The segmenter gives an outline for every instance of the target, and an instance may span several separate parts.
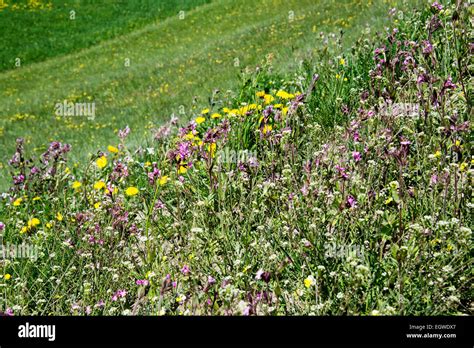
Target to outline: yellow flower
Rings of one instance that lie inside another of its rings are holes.
[[[95,210],[96,209],[99,209],[100,205],[101,205],[100,202],[96,202],[94,205]]]
[[[283,109],[282,107],[282,112],[283,116],[286,116],[288,112],[288,107],[284,107]]]
[[[206,119],[204,118],[206,117],[197,117],[195,120],[196,123],[199,124],[203,123]]]
[[[312,275],[308,276],[304,281],[304,284],[306,288],[308,288],[315,284],[315,280],[313,276]]]
[[[168,181],[168,176],[162,176],[159,180],[159,184],[162,186],[166,184]]]
[[[23,199],[22,198],[18,198],[13,202],[13,206],[19,206],[21,203]]]
[[[265,104],[269,104],[274,101],[274,97],[272,95],[266,94],[265,93],[264,98]]]
[[[65,174],[70,174],[70,172],[71,172],[69,167],[66,167],[65,170]]]
[[[111,145],[110,144],[107,148],[109,152],[113,153],[117,153],[119,152],[118,148]]]
[[[217,146],[215,143],[212,143],[208,145],[208,151],[210,154],[212,158],[216,155],[215,154]]]
[[[211,118],[216,119],[214,118],[219,118],[222,116],[218,113],[213,113],[211,116]]]
[[[37,218],[33,218],[28,222],[28,226],[31,227],[35,227],[41,223],[39,219]]]
[[[221,110],[225,113],[229,113],[230,111],[230,109],[226,107],[225,107]]]
[[[271,131],[272,130],[272,126],[270,125],[265,125],[263,128],[262,132],[264,133],[262,134],[266,134],[266,133]]]
[[[345,65],[345,61],[344,58],[340,58],[339,62],[341,66],[342,65]]]
[[[294,95],[286,92],[282,90],[279,90],[276,95],[281,98],[284,99],[290,99],[294,98]]]
[[[144,163],[144,167],[149,167],[153,164],[149,161],[148,161]]]
[[[461,172],[464,172],[468,165],[466,162],[464,162],[460,164],[459,167]]]
[[[265,91],[258,91],[257,93],[256,91],[256,96],[261,98],[262,97],[266,96],[265,95]]]
[[[77,189],[81,187],[82,186],[81,182],[77,181],[74,181],[72,185],[72,186],[73,189]]]
[[[46,222],[46,227],[49,228],[53,227],[52,226],[52,224],[48,222],[47,224]]]
[[[441,152],[438,150],[437,150],[434,155],[434,157],[438,158],[441,157]]]
[[[7,273],[8,274],[6,274],[2,277],[6,280],[10,280],[11,279],[11,275]]]
[[[385,202],[386,205],[390,204],[393,200],[393,199],[394,198],[390,197],[386,199]]]
[[[129,196],[133,196],[137,194],[138,194],[139,190],[135,187],[128,187],[125,192],[126,195]]]
[[[461,144],[460,140],[456,140],[455,145],[457,147],[459,147]]]
[[[41,199],[41,197],[37,196],[32,199],[33,201],[37,201]]]
[[[281,109],[283,106],[283,104],[274,104],[273,107],[277,109]]]
[[[24,233],[30,230],[35,228],[41,223],[39,219],[35,218],[31,218],[27,223],[27,226],[22,227],[21,232],[22,233]]]
[[[195,138],[195,134],[194,136],[193,132],[190,132],[186,134],[185,137],[186,140],[193,140]]]
[[[59,221],[62,221],[63,219],[63,217],[61,213],[59,211],[56,215],[56,219]]]
[[[341,76],[338,74],[335,75],[336,79],[340,79]]]
[[[96,160],[96,164],[100,169],[104,168],[107,164],[107,158],[104,156],[102,156]]]
[[[99,190],[100,190],[106,187],[106,186],[105,182],[101,181],[99,181],[94,184],[94,189]]]
[[[205,114],[209,113],[210,110],[207,108],[205,110],[204,108],[201,112],[201,114]]]
[[[187,171],[186,167],[182,166],[181,165],[178,171],[179,174],[185,174]]]

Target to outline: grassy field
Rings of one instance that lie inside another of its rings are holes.
[[[118,128],[128,125],[134,129],[131,137],[139,144],[146,138],[150,138],[150,130],[174,114],[187,119],[194,115],[197,105],[204,107],[215,88],[223,93],[240,83],[240,72],[257,65],[272,57],[278,70],[284,71],[296,66],[321,45],[320,33],[344,32],[342,44],[346,48],[370,25],[372,32],[383,27],[386,12],[395,2],[376,1],[370,4],[365,1],[265,1],[256,6],[248,0],[214,2],[184,13],[184,19],[179,17],[180,2],[171,2],[175,8],[166,8],[164,13],[169,14],[174,10],[176,14],[163,21],[158,21],[132,32],[84,49],[92,41],[84,41],[84,29],[76,24],[58,24],[51,29],[53,33],[61,30],[61,44],[53,50],[47,50],[48,40],[38,40],[38,48],[14,46],[16,51],[6,50],[15,56],[22,56],[22,52],[49,59],[35,64],[25,63],[21,67],[0,73],[1,92],[0,97],[0,167],[4,167],[15,146],[15,139],[20,136],[25,138],[27,146],[39,154],[45,150],[46,142],[55,140],[70,143],[73,147],[72,158],[83,160],[98,147],[105,146],[113,139]],[[66,99],[75,102],[95,102],[95,120],[78,117],[55,117],[54,106]],[[96,25],[86,26],[93,37],[105,37],[124,21],[133,21],[133,15],[129,19],[118,17],[112,22],[99,19],[92,21]],[[52,23],[59,14],[53,10],[37,10],[22,15],[44,18],[39,23]],[[123,11],[109,5],[99,5],[99,16]],[[93,6],[88,2],[77,2],[78,13],[91,13]],[[36,26],[22,28],[23,36],[35,38]],[[4,9],[0,14],[4,19],[20,15],[16,12],[8,12]],[[7,45],[12,45],[12,34],[7,37]],[[129,10],[138,16],[138,8]],[[5,188],[5,182],[1,179],[0,187]]]
[[[9,70],[16,68],[16,58],[20,58],[22,67],[54,57],[72,53],[95,45],[99,43],[139,29],[147,24],[158,23],[171,16],[175,16],[180,11],[188,11],[198,6],[210,2],[209,0],[127,1],[75,1],[67,2],[60,0],[29,0],[11,1],[5,0],[0,3],[0,32],[2,32],[2,49],[0,53],[0,71]]]
[[[2,119],[5,158],[9,158],[9,190],[0,195],[0,231],[7,258],[0,259],[0,315],[471,315],[474,311],[472,277],[472,251],[474,158],[472,154],[472,8],[461,2],[422,4],[406,3],[387,11],[394,4],[358,2],[271,1],[254,8],[249,0],[214,2],[197,7],[181,18],[175,16],[81,51],[1,73],[0,81],[6,85],[0,106],[9,116]],[[54,103],[63,99],[96,102],[96,119],[53,116]]]

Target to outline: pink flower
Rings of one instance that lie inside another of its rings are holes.
[[[441,11],[443,9],[443,5],[442,5],[437,2],[435,2],[430,6],[434,9],[438,11]]]
[[[136,285],[142,286],[146,286],[149,285],[149,281],[145,279],[140,279],[136,280]]]
[[[361,160],[361,156],[360,152],[355,151],[351,153],[353,154],[352,155],[355,162],[359,162]]]
[[[190,272],[189,266],[188,265],[184,265],[181,270],[181,271],[183,275],[188,275]]]
[[[116,301],[119,299],[117,298],[122,298],[126,296],[127,295],[127,291],[125,290],[117,290],[112,297],[112,301]]]
[[[350,208],[355,208],[357,206],[357,202],[355,198],[351,195],[348,195],[346,201],[346,206]]]

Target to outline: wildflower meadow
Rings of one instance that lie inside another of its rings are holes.
[[[30,1],[16,3],[0,0],[0,26],[19,26],[18,20],[39,18],[37,31],[23,32],[24,40],[37,37],[38,45],[25,45],[6,34],[0,62],[0,188],[0,311],[5,315],[149,316],[178,315],[228,316],[365,315],[471,315],[474,309],[472,281],[473,175],[472,129],[473,55],[473,8],[468,1],[262,1],[261,5],[243,0],[149,2],[143,9],[129,4],[126,12],[94,11],[90,2],[75,8],[75,21],[70,19],[72,9],[56,1]]]

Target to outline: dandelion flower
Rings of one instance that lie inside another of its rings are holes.
[[[72,186],[73,189],[77,189],[81,187],[82,186],[81,182],[77,181],[74,181],[72,185]]]
[[[159,180],[159,184],[162,186],[166,184],[168,181],[168,176],[162,176]]]
[[[13,202],[13,206],[19,206],[21,203],[23,199],[22,198],[18,198]]]
[[[269,104],[273,102],[275,98],[271,95],[267,94],[265,94],[264,97],[265,104]]]
[[[59,221],[63,221],[63,217],[61,213],[59,211],[56,215],[56,219]]]
[[[11,279],[11,275],[7,273],[8,274],[6,274],[2,277],[6,280],[10,280]]]
[[[211,118],[216,119],[216,118],[220,118],[222,116],[218,113],[213,113],[211,116]]]
[[[304,284],[306,288],[308,288],[312,286],[316,283],[314,277],[312,275],[308,276],[304,281]]]
[[[262,132],[264,133],[262,134],[265,134],[271,131],[272,131],[272,126],[270,125],[265,125],[263,128]]]
[[[39,219],[37,218],[32,218],[28,223],[28,227],[35,227],[41,223]]]
[[[111,145],[110,144],[107,148],[109,152],[113,153],[117,153],[119,152],[118,148]]]
[[[94,189],[99,190],[100,190],[106,187],[106,186],[105,182],[101,181],[97,181],[94,185]]]
[[[195,119],[195,121],[197,124],[201,124],[201,123],[205,122],[206,118],[205,120],[205,117],[200,117],[202,116],[198,117]]]
[[[96,160],[96,164],[98,168],[103,169],[107,164],[107,158],[104,156],[102,156]]]
[[[201,114],[205,114],[209,113],[210,109],[209,111],[209,108],[205,108],[207,109],[203,109],[201,112]]]
[[[187,171],[186,167],[182,166],[180,166],[178,172],[180,174],[185,174]]]
[[[265,91],[258,91],[257,93],[256,91],[256,96],[261,98],[265,96]]]
[[[285,99],[290,99],[294,98],[294,95],[286,92],[282,90],[279,90],[276,95],[281,98],[287,100]]]
[[[138,188],[134,187],[128,187],[125,192],[126,195],[129,196],[134,196],[134,195],[138,194],[139,191]]]
[[[94,208],[97,209],[99,209],[101,204],[99,203],[101,202],[97,202],[94,204]]]

